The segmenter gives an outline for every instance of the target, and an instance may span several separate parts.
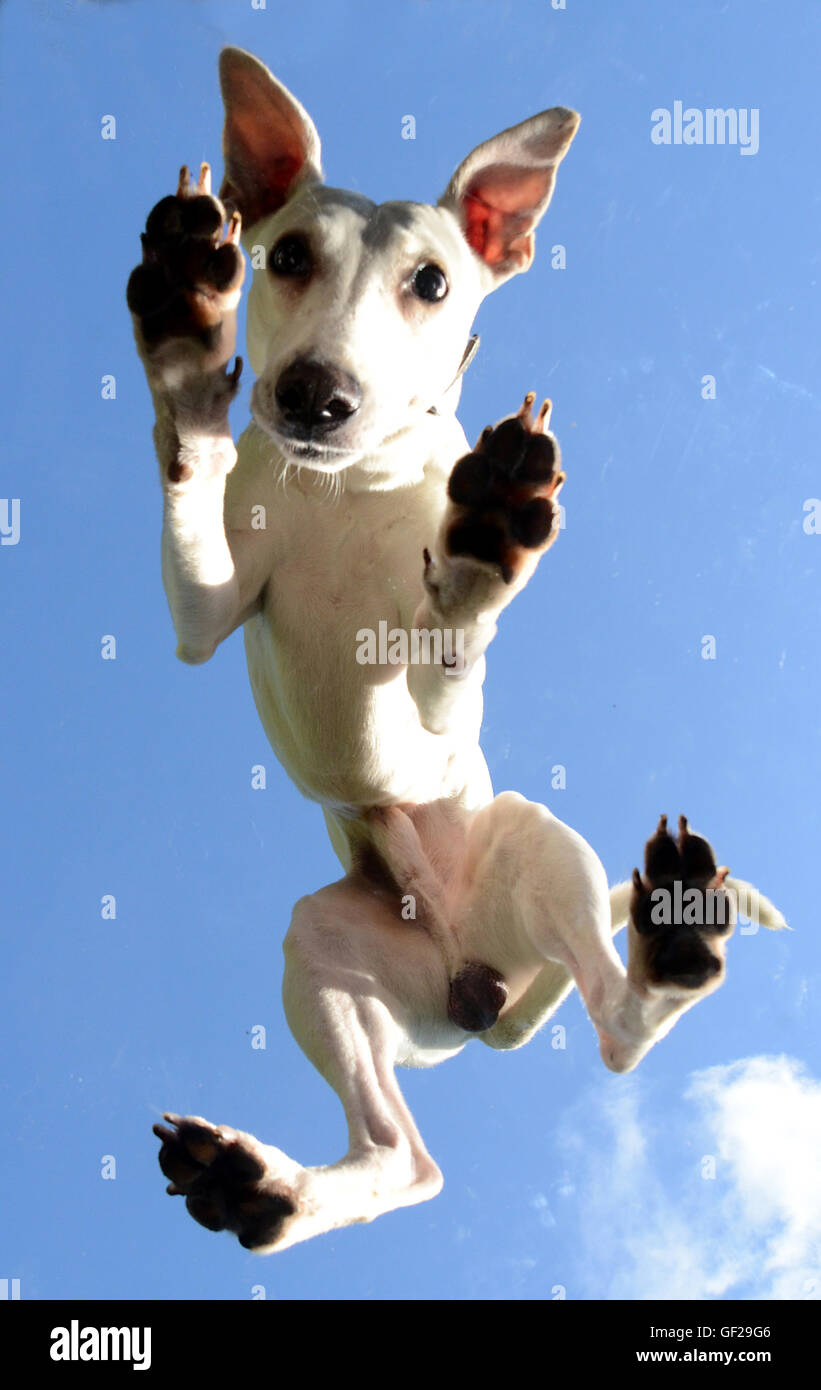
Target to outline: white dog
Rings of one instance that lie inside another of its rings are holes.
[[[443,1182],[398,1088],[395,1066],[427,1067],[456,1054],[472,1036],[503,1050],[527,1042],[576,984],[599,1035],[603,1060],[614,1071],[630,1070],[685,1010],[723,982],[724,951],[744,884],[717,868],[710,846],[680,822],[677,842],[662,823],[647,846],[644,875],[611,890],[594,850],[545,808],[510,792],[495,797],[479,743],[485,654],[500,614],[527,582],[558,532],[559,449],[548,430],[549,402],[533,416],[534,396],[470,450],[454,415],[476,310],[485,294],[531,264],[535,233],[580,120],[566,107],[548,110],[483,143],[460,165],[437,206],[371,201],[322,184],[319,137],[307,113],[254,56],[227,48],[219,65],[226,112],[222,202],[211,197],[207,165],[193,189],[183,168],[179,189],[151,213],[127,296],[157,415],[155,434],[164,490],[163,574],[183,661],[201,663],[242,623],[254,700],[274,751],[302,793],[320,804],[345,877],[298,902],[285,943],[284,1004],[294,1037],[343,1101],[351,1140],[346,1156],[330,1166],[307,1168],[249,1135],[193,1117],[166,1115],[160,1165],[196,1220],[264,1253],[435,1195]],[[241,364],[228,372],[244,268],[239,231],[255,266],[247,308],[253,420],[235,451],[227,419]],[[767,927],[785,925],[778,911],[752,890],[744,910]],[[611,936],[629,918],[626,972]]]

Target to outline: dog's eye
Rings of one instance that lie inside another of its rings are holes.
[[[411,281],[411,287],[415,295],[424,301],[433,302],[442,300],[448,292],[448,283],[444,272],[437,264],[430,263],[420,266],[415,272]]]
[[[303,278],[308,276],[312,269],[312,262],[308,245],[303,237],[293,234],[289,234],[282,237],[271,250],[268,257],[268,269],[276,275]]]

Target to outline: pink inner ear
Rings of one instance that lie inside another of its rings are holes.
[[[270,131],[261,126],[256,112],[237,111],[231,115],[227,125],[228,143],[243,174],[246,187],[250,184],[254,189],[245,216],[246,224],[282,205],[294,180],[305,162],[305,151],[298,132],[292,132],[283,122],[277,133],[276,153],[271,148]]]
[[[279,201],[284,202],[290,188],[304,161],[301,157],[289,154],[280,156],[278,159],[270,161],[267,171],[267,185],[269,190]]]
[[[501,165],[482,170],[469,184],[464,196],[465,236],[469,244],[489,265],[496,266],[513,257],[518,260],[529,259],[532,254],[532,237],[528,235],[538,218],[540,208],[551,192],[556,170],[551,166],[543,169],[529,170],[519,167]]]

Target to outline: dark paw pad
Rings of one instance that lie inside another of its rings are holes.
[[[457,462],[448,482],[448,498],[459,509],[449,529],[446,542],[448,554],[469,556],[500,566],[505,582],[509,583],[522,563],[522,551],[545,549],[557,531],[558,507],[554,500],[564,481],[557,441],[545,429],[550,403],[545,403],[535,420],[530,417],[534,398],[530,393],[518,414],[484,431],[474,451]]]
[[[234,307],[244,275],[244,262],[239,246],[240,221],[237,214],[230,220],[225,237],[221,231],[227,216],[221,203],[210,195],[210,172],[204,164],[198,184],[190,187],[187,168],[182,170],[177,194],[162,198],[149,215],[142,238],[143,262],[131,273],[126,294],[129,309],[138,321],[144,346],[150,350],[169,339],[189,338],[203,341],[210,352],[214,345],[214,335],[229,307]]]
[[[652,959],[653,976],[658,984],[667,982],[689,989],[699,989],[722,971],[722,962],[692,928],[672,928],[661,933]]]
[[[690,989],[699,989],[723,973],[723,955],[716,940],[729,932],[735,919],[732,902],[721,886],[729,870],[718,867],[709,841],[690,832],[686,817],[680,816],[677,840],[668,832],[666,815],[661,817],[656,832],[646,843],[644,875],[634,869],[630,915],[636,931],[642,939],[644,972],[651,983],[667,983]]]
[[[231,1230],[245,1248],[252,1249],[270,1244],[274,1241],[285,1220],[296,1211],[296,1201],[289,1192],[271,1190],[266,1184],[266,1166],[247,1137],[227,1126],[214,1126],[196,1117],[184,1117],[168,1114],[164,1116],[174,1128],[156,1124],[153,1131],[163,1142],[159,1155],[160,1168],[171,1181],[168,1190],[171,1195],[185,1195],[188,1213],[200,1224],[213,1231]]]

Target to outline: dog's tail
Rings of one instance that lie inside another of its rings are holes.
[[[770,900],[751,884],[745,881],[728,876],[723,879],[723,887],[732,894],[738,914],[756,924],[772,930],[792,930],[781,913]],[[630,880],[614,885],[610,890],[611,925],[615,935],[628,921],[631,896],[634,887]]]
[[[745,881],[728,876],[724,879],[723,887],[733,895],[738,913],[756,924],[772,930],[792,930],[781,913],[770,900],[751,884]]]
[[[629,909],[633,886],[632,881],[628,880],[614,885],[609,891],[612,929],[614,934],[623,928],[627,923],[629,916]]]

